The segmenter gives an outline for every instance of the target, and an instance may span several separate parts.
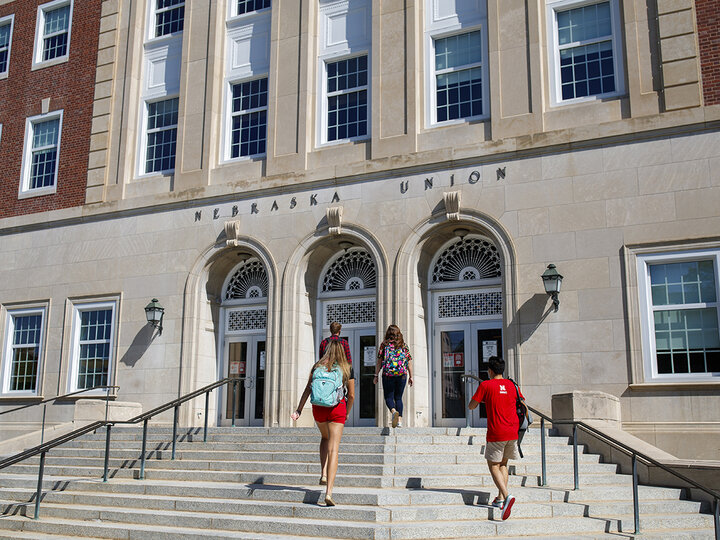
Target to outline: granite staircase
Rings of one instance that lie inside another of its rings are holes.
[[[547,438],[547,487],[540,487],[540,430],[531,429],[522,445],[526,458],[511,465],[510,491],[517,499],[510,519],[502,522],[498,511],[487,504],[497,494],[483,458],[485,435],[484,429],[414,428],[345,428],[334,497],[339,506],[328,508],[323,505],[324,488],[319,486],[318,435],[316,428],[212,428],[205,443],[200,429],[181,430],[175,460],[171,460],[170,428],[150,428],[144,480],[139,480],[141,428],[116,426],[113,430],[109,481],[103,482],[105,430],[83,436],[47,453],[40,520],[32,520],[39,459],[31,459],[0,471],[0,538],[230,539],[311,538],[403,539],[408,538],[634,538],[631,476],[618,474],[616,465],[601,462],[599,456],[582,452],[580,459],[580,490],[574,492],[572,448],[567,437]],[[700,503],[683,499],[682,489],[640,486],[642,538],[715,539],[711,509]]]

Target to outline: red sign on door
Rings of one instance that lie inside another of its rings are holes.
[[[464,354],[462,353],[454,353],[454,367],[463,367],[464,365]]]

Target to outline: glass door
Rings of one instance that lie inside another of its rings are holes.
[[[355,378],[355,401],[350,415],[345,426],[376,426],[376,391],[373,382],[377,355],[376,344],[375,327],[362,329],[342,330],[340,337],[347,340],[349,344]],[[325,330],[324,337],[328,336],[329,332]]]
[[[435,351],[433,368],[434,388],[434,424],[438,426],[459,427],[468,425],[478,427],[486,426],[486,412],[483,404],[472,412],[466,408],[479,383],[474,379],[462,377],[465,375],[472,375],[484,380],[488,379],[487,369],[489,357],[494,355],[503,354],[500,323],[491,323],[470,323],[436,326],[434,338],[434,347]]]
[[[264,392],[266,363],[265,342],[265,335],[260,336],[248,336],[228,338],[225,344],[225,376],[234,379],[239,379],[239,383],[226,385],[223,393],[225,402],[221,419],[221,425],[232,425],[234,408],[234,424],[238,426],[263,425],[264,409]]]

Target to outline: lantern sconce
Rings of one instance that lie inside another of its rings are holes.
[[[159,335],[162,335],[162,331],[163,329],[162,325],[164,313],[164,308],[161,306],[156,298],[153,298],[151,302],[144,308],[148,324],[159,330],[158,331]]]
[[[562,275],[557,272],[555,264],[549,264],[541,276],[546,293],[551,296],[554,307],[554,311],[557,312],[559,308],[559,294],[563,277]]]

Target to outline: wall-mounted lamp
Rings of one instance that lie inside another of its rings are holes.
[[[559,299],[558,297],[561,287],[563,276],[558,273],[554,264],[549,264],[544,272],[541,276],[546,293],[551,296],[554,307],[554,311],[557,312],[559,307]]]
[[[159,331],[159,335],[161,335],[163,329],[162,324],[164,313],[164,309],[159,303],[157,299],[153,298],[151,302],[144,308],[145,310],[147,322]]]

